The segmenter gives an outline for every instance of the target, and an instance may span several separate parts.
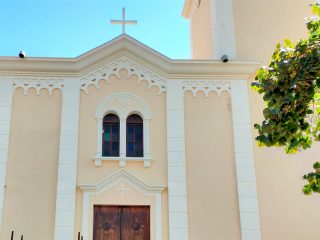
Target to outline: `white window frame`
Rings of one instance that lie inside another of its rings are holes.
[[[120,167],[125,167],[127,161],[140,161],[144,163],[144,167],[150,167],[152,159],[150,155],[149,144],[149,123],[151,119],[151,113],[149,108],[147,104],[140,98],[132,94],[126,93],[117,93],[111,95],[107,97],[101,101],[97,108],[95,117],[97,121],[97,149],[96,154],[93,158],[96,166],[101,166],[103,161],[118,161]],[[120,120],[120,157],[106,157],[102,156],[102,145],[103,123],[103,118],[109,114],[114,114],[118,116]],[[143,157],[126,157],[126,121],[128,116],[133,114],[138,114],[143,120]]]

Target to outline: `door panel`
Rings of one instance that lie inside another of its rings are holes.
[[[120,240],[121,238],[121,224],[120,220],[121,220],[120,208],[116,206],[95,206],[94,209],[94,227],[93,240]]]
[[[139,207],[123,207],[122,210],[122,240],[149,240],[150,238],[150,208],[148,207],[143,206]]]
[[[94,227],[93,240],[150,240],[150,206],[94,206]]]
[[[93,236],[93,240],[150,240],[150,206],[94,206],[94,217]]]

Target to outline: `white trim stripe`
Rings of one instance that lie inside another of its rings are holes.
[[[212,35],[213,43],[212,42],[213,50],[213,59],[220,60],[222,56],[226,54],[230,60],[236,60],[237,56],[236,48],[235,35],[234,21],[233,16],[233,5],[232,0],[212,0],[212,7],[211,5],[212,13],[212,31],[213,37]]]
[[[240,220],[242,240],[260,240],[261,238],[258,200],[256,186],[256,181],[254,164],[252,139],[251,130],[250,114],[248,93],[247,84],[248,83],[244,80],[231,81],[232,118],[233,122],[234,142],[236,171],[237,175],[238,197],[240,216]]]
[[[0,229],[1,231],[3,213],[4,205],[5,189],[7,169],[8,155],[9,144],[9,140],[11,121],[12,104],[13,92],[13,83],[11,79],[5,78],[0,78]]]
[[[174,240],[188,240],[188,221],[187,198],[186,182],[185,151],[184,117],[184,91],[182,87],[182,81],[172,81],[167,81],[167,144],[168,176],[168,191],[169,213],[169,239]],[[178,123],[180,127],[176,127]]]
[[[79,114],[80,100],[79,79],[67,79],[64,84],[62,105],[61,128],[60,141],[59,164],[57,186],[57,199],[56,204],[55,227],[54,240],[72,240],[74,235],[75,215],[76,184],[77,176],[77,163],[78,141]]]

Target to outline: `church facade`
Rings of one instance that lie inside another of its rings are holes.
[[[256,71],[268,59],[276,42],[288,36],[294,38],[306,36],[301,18],[295,19],[302,27],[292,26],[293,18],[309,16],[308,1],[300,1],[294,6],[276,1],[204,0],[186,0],[182,15],[190,20],[192,44],[192,60],[171,60],[125,34],[76,58],[69,59],[0,57],[0,239],[20,239],[21,234],[26,239],[70,240],[74,239],[95,240],[115,239],[196,240],[306,239],[319,235],[320,207],[316,196],[306,197],[301,194],[302,181],[301,176],[310,168],[318,149],[314,148],[294,157],[286,156],[281,150],[257,148],[254,139],[253,122],[260,121],[263,102],[249,87]],[[272,21],[280,21],[285,30],[274,30]],[[277,6],[288,11],[272,15]]]

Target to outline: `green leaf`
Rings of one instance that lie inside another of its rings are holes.
[[[261,94],[266,106],[263,112],[264,119],[261,124],[256,123],[254,126],[258,133],[256,139],[258,146],[269,147],[284,147],[285,152],[291,154],[297,153],[299,149],[305,149],[310,148],[314,141],[320,141],[320,38],[320,18],[316,17],[310,17],[306,25],[309,31],[308,38],[299,40],[295,45],[290,39],[285,39],[282,46],[278,43],[272,55],[270,64],[266,67],[261,68],[257,73],[254,82],[250,84],[254,90]],[[320,193],[320,162],[314,163],[314,171],[302,176],[307,183],[303,188],[303,192],[308,195],[313,192]],[[320,16],[320,3],[315,3],[311,5],[312,7],[312,12]]]
[[[308,184],[304,186],[302,191],[304,191],[302,192],[306,195],[310,195],[312,193],[312,189],[310,185]]]
[[[317,162],[313,164],[313,168],[316,169],[320,168],[320,162]]]
[[[285,39],[284,42],[284,46],[288,48],[294,48],[294,45],[290,39]]]

